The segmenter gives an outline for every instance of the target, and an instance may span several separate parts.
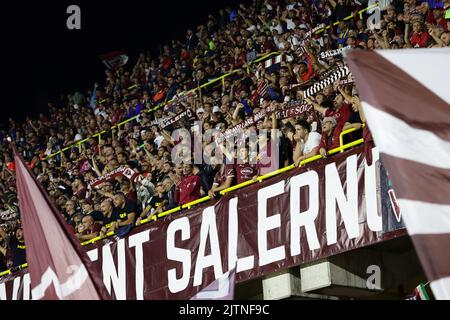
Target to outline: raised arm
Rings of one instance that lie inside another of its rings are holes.
[[[325,115],[325,113],[327,109],[328,108],[325,108],[311,100],[310,98],[306,98],[305,100],[308,104],[312,105],[315,111],[319,112],[324,115]]]

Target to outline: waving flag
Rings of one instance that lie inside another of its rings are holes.
[[[414,292],[406,297],[405,296],[405,300],[430,300],[430,298],[426,289],[426,285],[425,285],[421,283],[414,289]]]
[[[368,51],[353,51],[345,58],[356,80],[356,86],[361,97],[364,112],[375,142],[379,149],[381,158],[388,171],[394,187],[401,213],[435,297],[439,299],[450,299],[450,116],[450,49],[428,49]]]
[[[209,285],[203,289],[194,296],[189,300],[234,300],[235,282],[236,268],[233,269],[224,274],[222,277],[214,281]]]
[[[33,300],[100,300],[108,298],[100,274],[96,274],[92,268],[90,260],[73,234],[71,234],[62,216],[54,206],[47,196],[42,186],[38,183],[15,149],[14,154],[16,166],[16,179],[22,223],[26,245],[26,252],[29,272],[31,280],[31,292]]]
[[[100,56],[101,59],[108,69],[112,69],[113,70],[118,68],[124,65],[128,62],[129,58],[123,50],[119,50],[121,51],[116,51],[105,54]]]

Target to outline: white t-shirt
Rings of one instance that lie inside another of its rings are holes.
[[[303,148],[302,153],[304,155],[309,153],[320,144],[321,140],[321,134],[320,134],[316,132],[310,132],[308,136],[308,140],[303,144]]]
[[[161,135],[158,135],[154,140],[154,142],[157,146],[158,150],[161,144],[164,139],[165,138]]]
[[[285,19],[287,26],[286,26],[288,30],[292,30],[295,29],[296,25],[293,21],[293,20],[288,18],[286,19]]]
[[[271,32],[273,32],[273,30],[277,30],[279,34],[282,34],[283,28],[282,30],[282,25],[280,24],[275,25],[271,24],[270,29]]]

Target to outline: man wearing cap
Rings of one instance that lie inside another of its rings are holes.
[[[322,136],[321,141],[319,145],[319,152],[322,157],[326,158],[329,151],[338,147],[339,147],[339,139],[340,131],[336,129],[337,120],[333,117],[325,117],[322,122]]]

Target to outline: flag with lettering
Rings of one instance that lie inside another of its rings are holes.
[[[346,60],[356,80],[356,86],[361,97],[363,110],[383,163],[387,169],[395,191],[402,217],[428,279],[434,296],[438,299],[450,299],[450,220],[450,62],[450,49],[446,48],[361,51],[352,51],[347,55]]]
[[[102,281],[102,277],[94,271],[90,259],[82,248],[80,243],[71,232],[61,214],[51,201],[42,187],[25,164],[22,158],[14,148],[14,157],[16,168],[16,180],[22,224],[26,246],[26,253],[29,273],[31,280],[31,293],[33,300],[101,300],[108,299],[108,295]]]

